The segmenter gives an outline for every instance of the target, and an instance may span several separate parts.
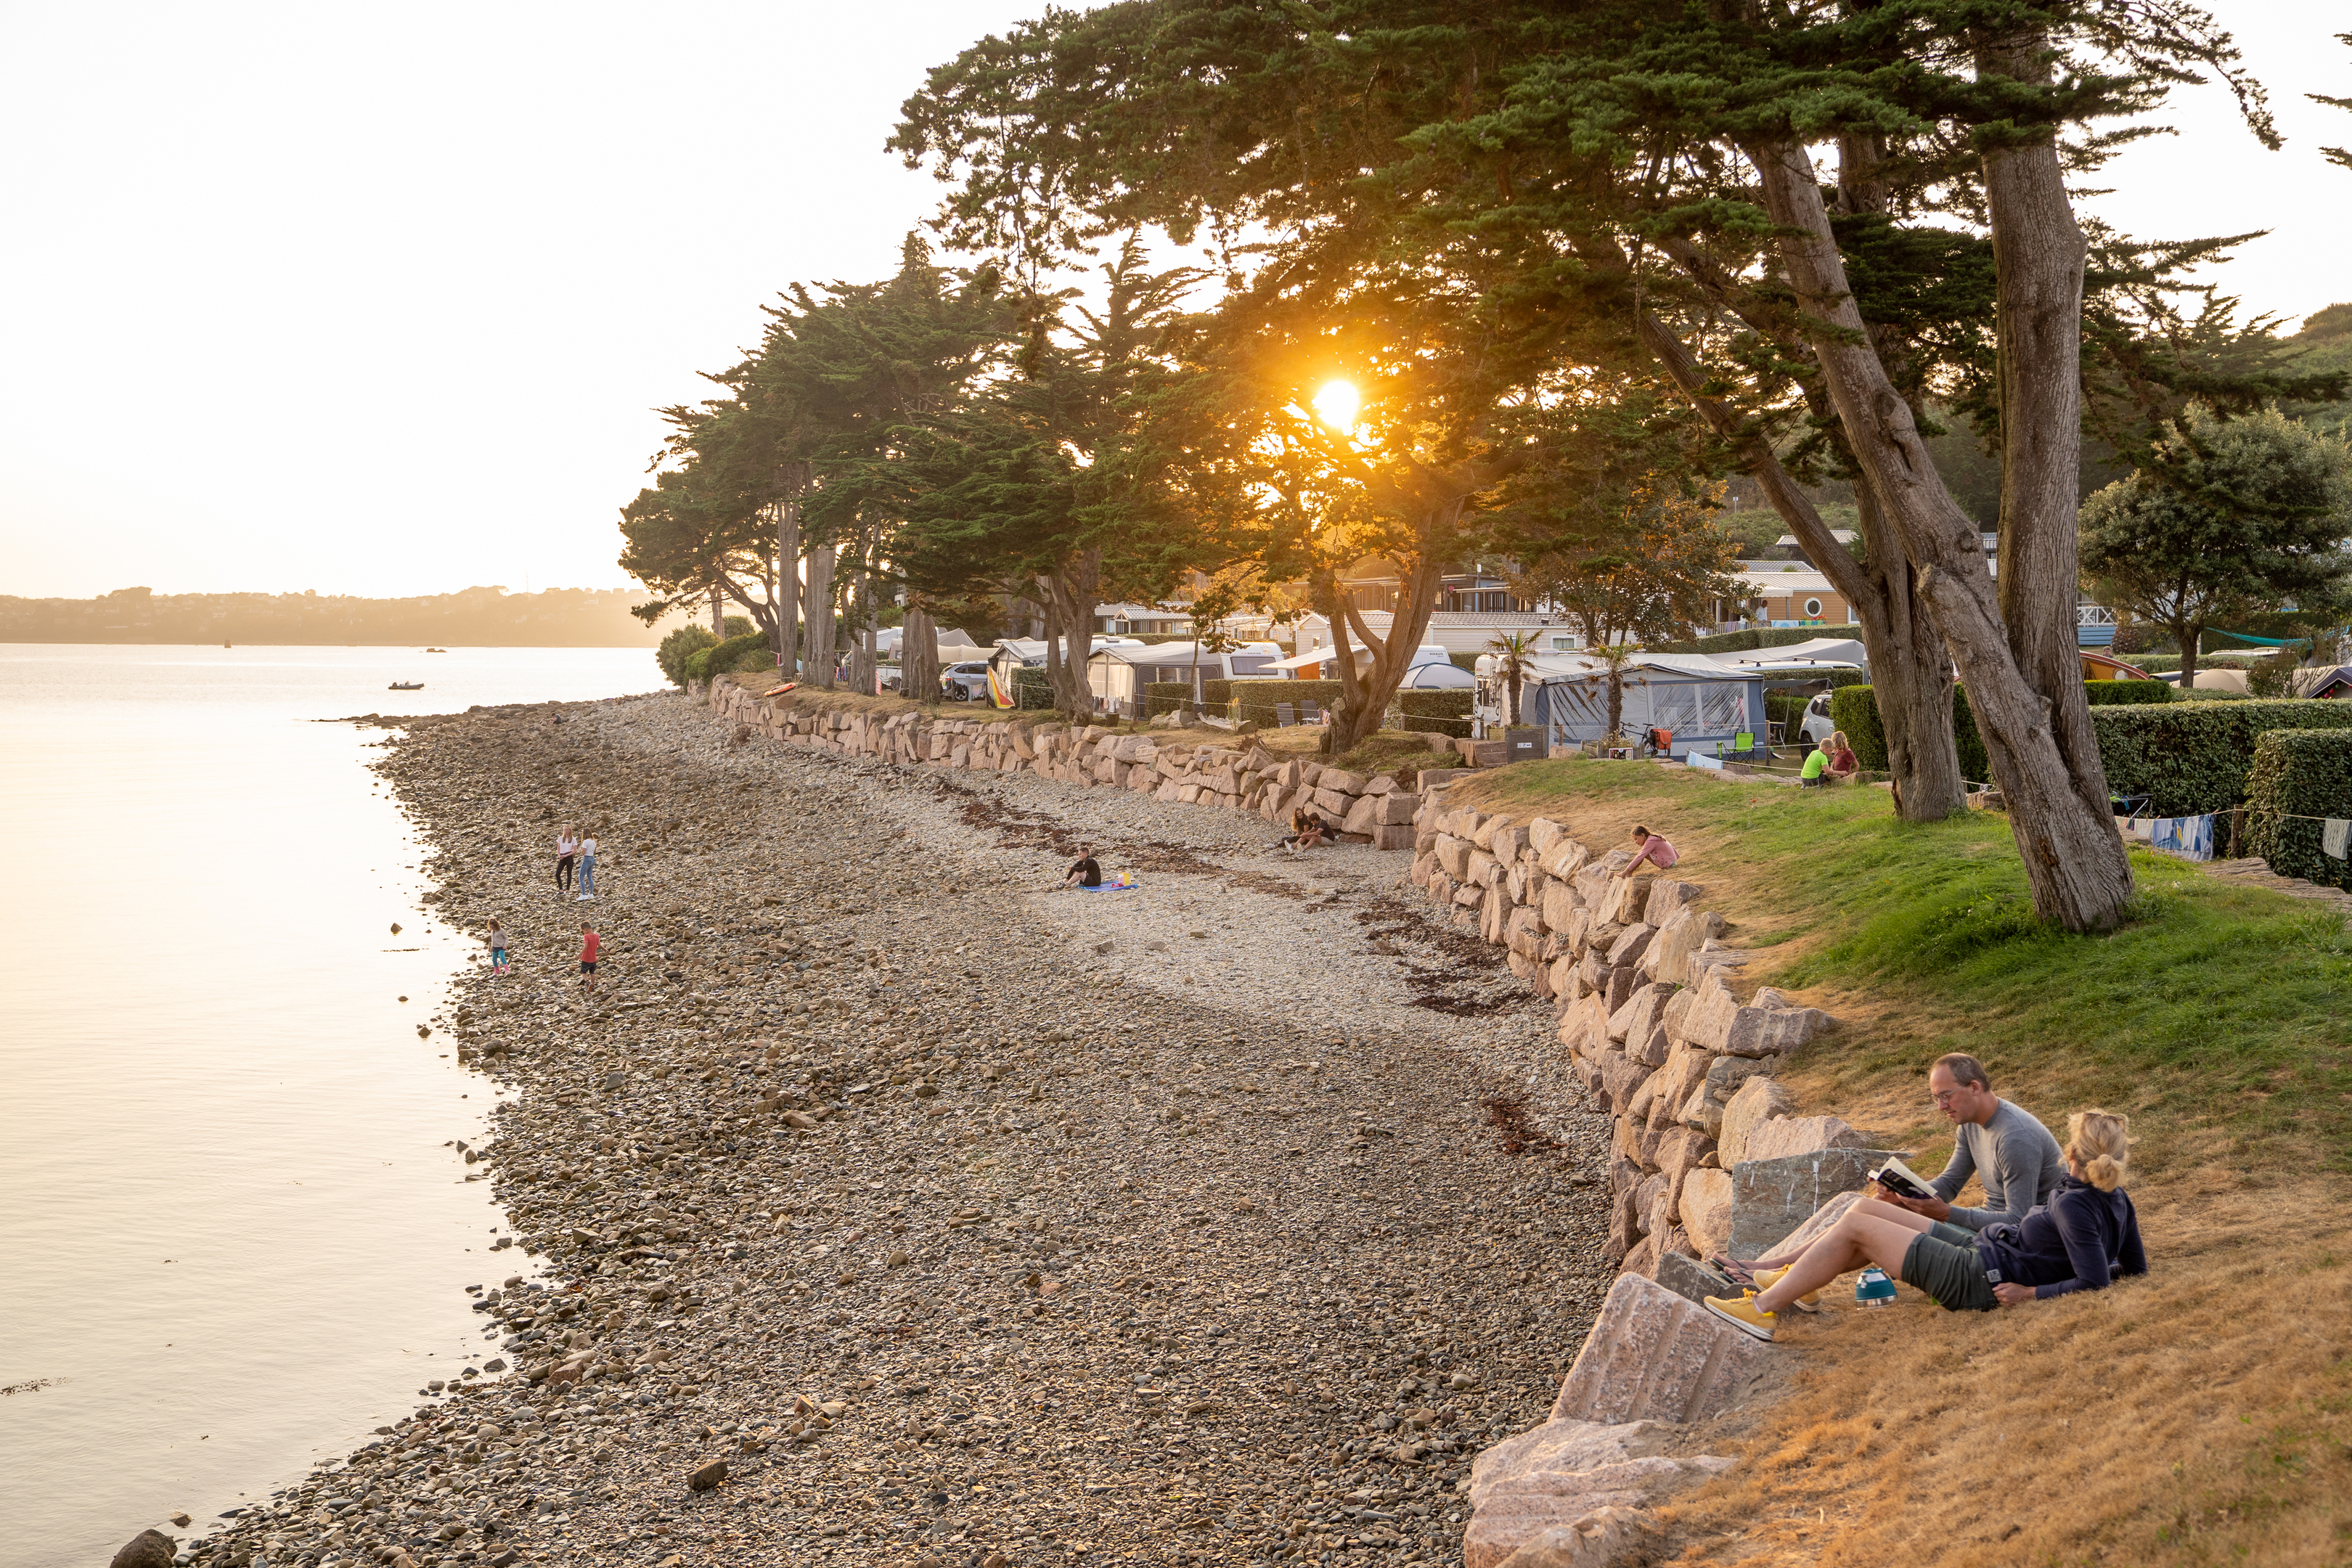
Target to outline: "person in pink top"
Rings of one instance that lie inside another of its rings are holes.
[[[1628,877],[1646,862],[1654,863],[1661,872],[1677,864],[1680,856],[1672,845],[1661,836],[1653,834],[1644,826],[1637,825],[1632,831],[1637,847],[1633,860],[1612,875],[1620,878]]]

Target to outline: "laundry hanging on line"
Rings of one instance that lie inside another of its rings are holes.
[[[2212,858],[2216,818],[2210,814],[2205,816],[2156,818],[2150,824],[2149,844],[2152,848],[2193,860],[2209,860]]]
[[[2325,818],[2322,839],[2322,848],[2327,856],[2342,860],[2347,858],[2347,837],[2352,837],[2352,819]]]

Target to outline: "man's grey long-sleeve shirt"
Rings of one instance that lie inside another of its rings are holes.
[[[1998,1223],[2018,1224],[2032,1207],[2046,1202],[2066,1173],[2063,1152],[2049,1130],[2032,1115],[2003,1099],[1986,1125],[1964,1122],[1958,1126],[1955,1149],[1944,1171],[1929,1184],[1938,1196],[1949,1203],[1974,1173],[1981,1179],[1986,1206],[1975,1209],[1951,1208],[1948,1222],[1975,1231]]]

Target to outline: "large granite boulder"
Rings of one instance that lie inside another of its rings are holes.
[[[1731,1245],[1734,1205],[1734,1184],[1730,1173],[1719,1169],[1699,1168],[1686,1173],[1679,1197],[1680,1222],[1692,1245],[1702,1258],[1724,1252]]]
[[[1731,1461],[1711,1456],[1672,1458],[1660,1452],[1669,1433],[1654,1423],[1642,1421],[1611,1425],[1580,1420],[1554,1420],[1490,1447],[1474,1461],[1470,1492],[1473,1512],[1463,1542],[1465,1568],[1609,1568],[1643,1560],[1661,1531],[1648,1505],[1683,1487],[1728,1468]]]
[[[1869,1141],[1864,1135],[1836,1116],[1784,1117],[1750,1128],[1740,1159],[1746,1162],[1766,1162],[1834,1149],[1864,1147]]]
[[[1647,1279],[1622,1275],[1616,1279],[1554,1405],[1553,1418],[1612,1423],[1644,1419],[1685,1422],[1706,1419],[1728,1407],[1764,1365],[1770,1351],[1762,1343],[1706,1313],[1701,1308]]]
[[[1725,1103],[1720,1131],[1717,1133],[1720,1149],[1719,1161],[1727,1168],[1748,1159],[1748,1141],[1754,1129],[1778,1117],[1793,1114],[1798,1106],[1788,1090],[1769,1076],[1749,1076]]]
[[[1733,1167],[1734,1202],[1730,1253],[1740,1258],[1761,1257],[1811,1218],[1833,1197],[1863,1188],[1869,1173],[1890,1155],[1888,1151],[1840,1147],[1773,1160],[1742,1162]]]
[[[1682,1022],[1682,1037],[1716,1053],[1756,1057],[1785,1054],[1834,1026],[1834,1019],[1820,1009],[1793,1006],[1782,994],[1770,987],[1760,988],[1752,1001],[1742,1004],[1717,970],[1712,970],[1694,984],[1697,995]]]

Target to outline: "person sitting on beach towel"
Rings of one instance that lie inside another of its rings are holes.
[[[1845,1272],[1875,1264],[1895,1280],[1920,1289],[1948,1310],[1988,1310],[2106,1287],[2119,1277],[2147,1274],[2147,1263],[2133,1205],[2122,1185],[2128,1170],[2128,1120],[2095,1108],[2073,1114],[2064,1154],[2068,1173],[2048,1203],[2030,1210],[2020,1224],[1990,1226],[1965,1247],[1932,1236],[1927,1216],[1874,1198],[1860,1198],[1818,1240],[1796,1254],[1759,1258],[1748,1266],[1757,1287],[1738,1298],[1706,1298],[1706,1310],[1756,1338],[1770,1341],[1780,1310],[1804,1302]]]
[[[1092,845],[1081,845],[1081,858],[1071,866],[1066,876],[1063,887],[1099,888],[1102,884],[1102,873]]]

